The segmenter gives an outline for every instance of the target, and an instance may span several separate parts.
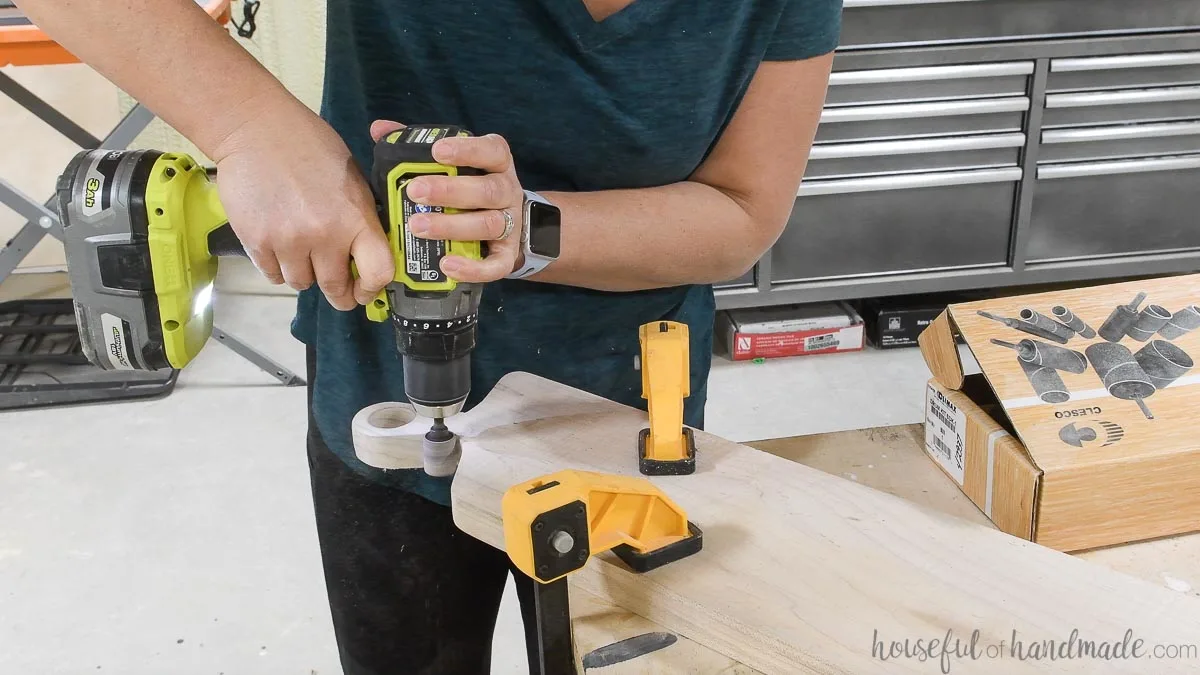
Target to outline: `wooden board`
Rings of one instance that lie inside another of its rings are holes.
[[[604,675],[695,675],[701,673],[719,673],[723,675],[761,675],[757,671],[684,637],[680,637],[658,624],[614,604],[610,601],[573,584],[571,591],[571,609],[577,649],[585,664],[596,650],[611,650],[612,645],[644,636],[666,634],[675,638],[673,643],[657,651],[649,652],[625,661],[586,669],[587,674]]]
[[[1146,672],[1146,663],[1136,660],[987,658],[986,651],[1016,634],[1024,647],[1047,640],[1067,641],[1072,633],[1098,644],[1122,640],[1128,631],[1150,644],[1200,644],[1200,601],[1062,554],[702,432],[697,475],[654,479],[706,533],[703,553],[645,575],[631,573],[611,555],[598,556],[572,578],[574,585],[763,673],[932,673],[930,663],[914,658],[879,659],[872,646],[943,638],[949,631],[966,646],[977,630],[980,658],[959,664],[975,673],[1058,672]],[[645,414],[530,375],[508,375],[479,407],[450,421],[464,437],[462,463],[453,485],[455,521],[467,533],[500,548],[503,544],[499,499],[508,486],[565,468],[636,475],[633,446]],[[1154,662],[1154,673],[1194,672],[1195,662],[1165,660]]]
[[[751,447],[779,456],[987,527],[994,527],[988,519],[934,464],[923,450],[924,436],[923,424],[907,425],[750,442]],[[1200,596],[1200,533],[1077,553],[1077,557],[1129,574],[1180,593]],[[625,639],[664,628],[606,600],[576,587],[572,589],[572,611],[575,621],[577,643],[583,653]],[[758,673],[684,637],[671,647],[595,672],[604,675],[723,673],[728,674]]]
[[[995,526],[931,460],[924,451],[924,425],[909,425],[758,441],[749,444],[757,449],[858,482],[864,485],[987,527]],[[1200,534],[1189,534],[1143,542],[1078,552],[1074,556],[1137,577],[1180,593],[1200,597]]]
[[[936,465],[924,452],[924,425],[909,425],[757,441],[747,444],[754,448],[902,498],[917,505],[928,507],[979,525],[994,527],[991,522]]]

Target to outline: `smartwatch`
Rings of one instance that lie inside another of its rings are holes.
[[[524,260],[523,265],[506,278],[515,279],[526,278],[540,271],[558,258],[560,253],[561,210],[535,192],[525,191],[524,214],[524,226],[521,238],[521,243]]]

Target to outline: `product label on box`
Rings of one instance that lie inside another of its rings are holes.
[[[925,427],[927,452],[962,486],[964,482],[964,473],[966,434],[967,425],[965,413],[956,406],[943,394],[931,386],[927,386],[926,420]]]
[[[863,340],[863,328],[862,323],[836,330],[821,330],[763,334],[733,333],[732,355],[735,360],[742,360],[756,358],[766,358],[849,351],[861,349]]]
[[[804,351],[809,352],[839,347],[839,341],[837,333],[829,333],[827,334],[810,336],[805,338],[804,343]]]

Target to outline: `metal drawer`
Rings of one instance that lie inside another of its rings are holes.
[[[825,107],[816,136],[816,142],[878,139],[929,136],[963,133],[1011,132],[1022,131],[1025,114],[1031,103],[1027,96],[988,99]]]
[[[1033,204],[1028,257],[1030,261],[1046,261],[1200,248],[1200,154],[1149,159],[1040,166]]]
[[[1039,36],[1056,36],[1105,31],[1127,33],[1169,28],[1186,29],[1200,27],[1200,4],[1194,0],[1160,0],[1136,3],[1135,10],[1127,0],[844,0],[841,39],[842,47],[901,43],[942,42]]]
[[[1200,118],[1200,85],[1175,87],[1093,92],[1047,94],[1045,100],[1046,106],[1042,126],[1047,127],[1123,122]]]
[[[970,167],[1016,166],[1025,141],[1025,135],[1021,133],[987,135],[828,144],[816,145],[811,150],[806,177],[853,176],[898,172],[925,171]]]
[[[714,284],[714,288],[720,289],[723,288],[736,288],[752,286],[755,284],[757,266],[736,279],[726,281]]]
[[[1039,163],[1046,163],[1068,160],[1107,159],[1141,157],[1153,155],[1173,155],[1189,153],[1200,153],[1200,119],[1192,121],[1049,130],[1042,132]]]
[[[1013,168],[942,172],[836,180],[804,180],[788,225],[771,252],[772,284],[811,279],[997,265],[1007,262],[1015,196],[1022,170]]]
[[[1047,85],[1048,92],[1131,87],[1152,87],[1191,84],[1200,84],[1200,52],[1164,53],[1060,59],[1051,59]]]
[[[1026,94],[1029,76],[1033,73],[1033,61],[979,64],[901,68],[833,72],[830,76],[826,105],[859,103],[898,102],[990,96],[1021,96]]]

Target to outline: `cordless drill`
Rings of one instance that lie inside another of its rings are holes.
[[[57,201],[82,348],[90,362],[105,370],[182,369],[200,352],[212,332],[211,298],[218,256],[245,255],[205,170],[187,155],[147,151],[90,150],[77,154],[57,182]],[[441,420],[460,411],[470,391],[470,354],[475,345],[481,285],[457,282],[440,271],[439,261],[450,254],[481,260],[485,250],[479,241],[437,241],[417,238],[407,230],[409,216],[419,212],[454,212],[450,209],[418,205],[406,196],[409,181],[424,174],[461,175],[478,171],[440,164],[432,156],[433,142],[445,137],[471,135],[460,127],[424,125],[393,132],[375,145],[371,182],[396,265],[394,278],[365,309],[371,321],[391,321],[403,361],[405,390],[417,412],[436,421],[430,433],[434,442],[449,434]]]

